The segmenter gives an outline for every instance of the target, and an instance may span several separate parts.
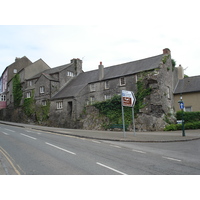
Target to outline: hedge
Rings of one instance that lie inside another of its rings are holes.
[[[182,130],[182,124],[169,124],[171,125],[167,125],[164,129],[164,131],[171,131]],[[189,122],[184,124],[184,129],[200,129],[200,122],[192,122],[194,123]]]
[[[200,129],[200,112],[185,112],[183,113],[184,115],[184,122],[185,120],[184,128],[187,129]],[[182,128],[182,124],[169,124],[171,125],[167,125],[164,129],[164,131],[170,131],[181,130]],[[182,111],[178,111],[176,114],[177,121],[178,120],[182,120],[182,115]]]
[[[185,123],[190,122],[195,122],[200,121],[200,112],[184,112],[184,119]],[[177,121],[178,120],[182,120],[182,111],[178,111],[176,114]]]

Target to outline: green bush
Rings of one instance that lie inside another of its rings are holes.
[[[122,115],[121,100],[121,96],[119,95],[115,95],[114,97],[108,100],[101,102],[97,102],[94,104],[92,105],[95,106],[99,111],[99,112],[109,118],[110,124],[122,124]],[[132,121],[132,109],[128,107],[124,107],[124,114],[125,122],[126,124],[130,124]]]
[[[191,122],[194,123],[192,122],[200,121],[200,112],[184,112],[184,117],[185,123]],[[176,114],[176,116],[177,120],[181,120],[182,118],[182,111],[178,111]]]
[[[182,130],[182,124],[169,124],[171,125],[167,125],[164,129],[164,131],[171,131]],[[184,124],[184,129],[188,130],[189,129],[200,129],[200,122],[192,122],[194,123],[189,122],[189,123]]]

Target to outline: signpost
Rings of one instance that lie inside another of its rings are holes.
[[[184,138],[185,134],[184,121],[184,103],[182,99],[182,95],[180,98],[180,101],[178,102],[181,110],[182,110],[182,135]]]
[[[125,127],[124,112],[124,106],[132,107],[132,111],[133,125],[134,135],[136,135],[135,132],[134,114],[134,107],[136,100],[134,93],[131,91],[122,90],[121,96],[122,108],[122,116],[123,124],[123,128],[124,138],[125,136]]]

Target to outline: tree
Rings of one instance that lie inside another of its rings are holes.
[[[20,79],[19,74],[16,74],[13,79],[13,93],[14,103],[14,107],[16,107],[16,108],[20,106],[21,100],[23,95],[21,83]]]

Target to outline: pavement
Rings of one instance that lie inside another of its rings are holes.
[[[67,135],[70,136],[90,139],[99,140],[115,141],[124,142],[177,142],[181,142],[195,140],[200,139],[200,129],[192,130],[185,130],[185,136],[182,136],[182,130],[180,131],[168,131],[146,132],[136,132],[135,134],[132,132],[127,132],[123,133],[123,131],[107,131],[87,130],[73,129],[63,128],[51,127],[43,126],[28,124],[9,122],[5,121],[0,121],[0,125],[2,124],[11,126],[15,126],[28,129],[43,131],[52,133],[57,134]],[[0,174],[8,174],[5,168],[5,166],[3,166],[3,159],[5,159],[5,156],[1,150],[0,152]]]

